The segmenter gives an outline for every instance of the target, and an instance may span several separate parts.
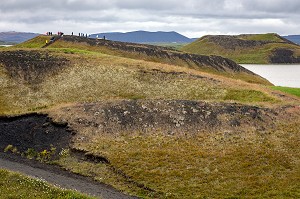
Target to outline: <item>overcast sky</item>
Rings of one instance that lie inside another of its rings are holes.
[[[110,32],[125,32],[138,30],[157,31],[176,31],[188,37],[199,37],[208,34],[228,34],[257,33],[276,32],[282,35],[295,34],[300,34],[300,0],[186,0],[182,1],[176,0],[45,0],[1,0],[0,7],[0,32],[7,31],[21,31],[43,33],[49,31],[55,32],[60,31],[64,32],[68,34],[73,31],[76,35],[79,32],[89,33]]]

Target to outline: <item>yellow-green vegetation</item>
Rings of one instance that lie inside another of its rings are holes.
[[[273,86],[272,88],[276,90],[278,90],[284,92],[300,97],[300,88],[283,87],[280,86]]]
[[[225,57],[235,61],[235,62],[245,64],[265,64],[270,63],[270,57],[275,49],[288,49],[293,51],[295,57],[300,57],[300,48],[299,46],[288,43],[275,34],[269,34],[245,35],[232,36],[232,42],[228,41],[223,45],[218,44],[217,42],[211,41],[209,37],[203,37],[194,42],[183,47],[180,50],[191,53],[199,54],[204,55],[217,55]],[[240,42],[247,41],[254,41],[267,42],[264,44],[251,46],[247,47],[247,44],[241,44],[243,45],[236,44],[236,41]],[[219,37],[217,36],[210,36],[213,37]],[[227,37],[223,40],[228,39]]]
[[[262,41],[277,42],[282,42],[282,40],[277,34],[271,33],[268,33],[264,34],[255,34],[243,35],[242,34],[240,38],[246,40]]]
[[[300,198],[300,160],[299,141],[300,131],[299,126],[294,123],[279,126],[275,131],[257,132],[253,131],[235,132],[221,132],[189,134],[185,136],[173,136],[156,133],[148,134],[142,133],[134,133],[122,134],[117,137],[107,135],[95,136],[90,144],[78,144],[78,148],[83,148],[95,154],[107,157],[113,166],[127,175],[130,179],[155,191],[155,193],[136,193],[143,198],[163,198],[276,198]],[[111,174],[104,175],[103,168],[87,165],[83,166],[73,161],[69,161],[65,166],[80,172],[87,172],[91,167],[97,178],[104,182],[112,184],[117,187],[134,193],[133,189],[120,186],[121,178],[117,183],[113,182]]]
[[[42,199],[49,199],[53,198],[62,199],[92,199],[92,197],[86,196],[77,192],[68,190],[63,190],[48,184],[41,180],[34,179],[18,174],[19,173],[10,172],[6,170],[0,169],[0,199],[18,198],[35,199],[37,198]]]
[[[92,102],[109,99],[176,99],[199,100],[210,100],[214,101],[225,100],[232,100],[249,103],[260,102],[260,97],[256,98],[252,95],[259,95],[266,101],[273,102],[276,97],[264,88],[260,88],[246,83],[229,78],[210,74],[182,67],[133,59],[110,55],[92,51],[66,48],[60,48],[43,51],[39,51],[42,53],[47,52],[59,57],[63,57],[71,61],[69,65],[50,75],[45,74],[40,83],[28,83],[18,77],[11,78],[4,67],[0,66],[0,114],[24,113],[30,111],[35,111],[63,103]],[[236,96],[227,94],[229,90],[235,90]],[[251,92],[251,90],[255,91],[251,95],[241,94],[245,92]],[[242,95],[243,99],[239,98]]]

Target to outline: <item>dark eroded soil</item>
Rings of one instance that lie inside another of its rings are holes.
[[[41,83],[46,76],[56,73],[61,69],[65,67],[70,62],[65,58],[52,55],[47,52],[31,51],[19,50],[14,51],[0,51],[0,62],[5,68],[10,77],[20,81],[24,81],[31,84]]]
[[[61,151],[62,148],[68,148],[70,140],[72,135],[72,130],[68,129],[66,123],[62,124],[54,123],[47,115],[39,114],[32,114],[14,117],[0,117],[0,151],[3,151],[6,146],[11,145],[17,148],[19,152],[24,152],[29,148],[33,148],[34,150],[39,152],[45,150],[50,150],[51,146],[55,147],[57,152]]]
[[[184,132],[193,133],[205,131],[209,132],[229,130],[234,130],[242,131],[251,128],[261,129],[272,128],[273,120],[276,116],[275,112],[271,110],[253,106],[225,103],[210,103],[198,101],[178,100],[124,100],[118,101],[89,104],[83,104],[71,107],[62,108],[51,115],[59,121],[67,120],[72,127],[78,131],[89,128],[93,133],[114,133],[139,131],[146,132],[160,131],[175,134]]]

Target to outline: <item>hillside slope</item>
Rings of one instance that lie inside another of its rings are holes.
[[[270,34],[253,34],[232,36],[222,35],[218,35],[214,36],[210,35],[202,37],[194,42],[181,48],[181,50],[186,52],[198,54],[209,55],[217,55],[229,58],[239,63],[248,64],[255,64],[278,63],[300,63],[300,46],[276,34],[268,33]]]
[[[30,155],[36,158],[55,147],[54,163],[72,172],[83,175],[112,186],[124,192],[143,198],[173,198],[177,199],[204,198],[251,198],[299,198],[300,159],[299,155],[300,117],[299,98],[273,90],[268,82],[231,61],[218,56],[198,56],[153,46],[91,39],[74,36],[64,36],[45,48],[45,41],[51,37],[41,36],[11,48],[0,49],[0,118],[1,122],[0,135],[4,135],[6,139],[1,139],[0,150],[10,148],[12,152],[18,150],[18,153],[36,152]],[[44,116],[39,120],[31,116]],[[55,127],[59,127],[61,131],[57,131]]]
[[[63,103],[90,102],[107,99],[178,99],[191,100],[234,101],[247,103],[260,102],[272,103],[282,99],[271,90],[245,81],[271,85],[269,82],[227,59],[220,57],[215,57],[192,55],[170,50],[166,48],[144,45],[89,39],[78,37],[65,36],[51,45],[46,49],[41,49],[48,36],[40,36],[8,50],[2,49],[0,53],[0,74],[1,78],[0,103],[0,113],[12,113],[25,112],[57,105]]]
[[[190,54],[172,50],[168,48],[150,45],[142,44],[138,44],[105,40],[88,39],[80,37],[65,36],[57,42],[50,46],[50,48],[63,48],[65,47],[78,49],[84,49],[116,56],[120,56],[122,57],[148,61],[160,63],[170,64],[197,70],[216,74],[232,78],[239,79],[252,83],[256,83],[269,85],[270,83],[264,79],[241,66],[230,60],[219,56],[207,56]]]

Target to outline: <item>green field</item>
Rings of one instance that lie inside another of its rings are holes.
[[[276,90],[278,90],[284,92],[300,97],[300,88],[283,87],[280,86],[273,86],[272,88]]]

